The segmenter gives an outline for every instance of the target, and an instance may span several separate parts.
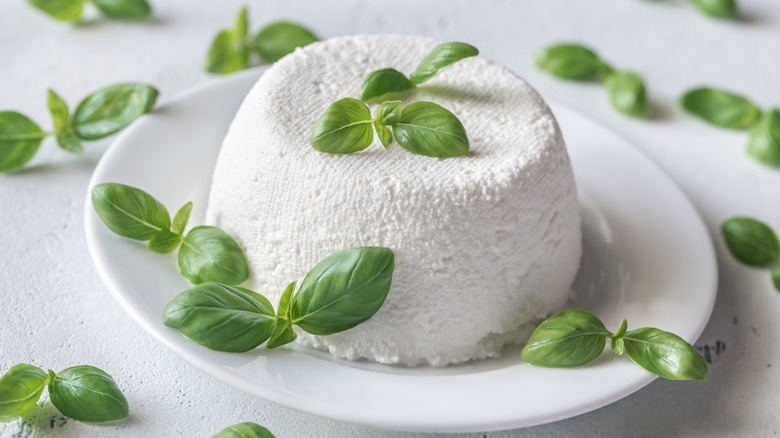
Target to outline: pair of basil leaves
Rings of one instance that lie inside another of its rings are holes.
[[[773,284],[776,290],[780,293],[780,240],[774,230],[765,223],[749,217],[733,217],[724,222],[720,228],[727,246],[732,255],[739,261],[749,266],[763,268],[770,268]]]
[[[20,364],[14,366],[0,378],[0,422],[9,422],[26,415],[37,403],[45,387],[48,387],[50,401],[63,415],[79,421],[99,423],[118,420],[128,416],[129,409],[127,400],[111,376],[99,369],[88,365],[74,366],[57,373],[50,370],[47,374],[41,368],[26,364]]]
[[[143,84],[124,83],[111,85],[100,89],[90,94],[80,102],[71,114],[65,101],[53,90],[48,90],[48,107],[53,118],[54,130],[46,133],[34,122],[22,114],[14,111],[0,111],[0,172],[10,171],[20,168],[30,161],[37,152],[44,138],[50,135],[54,135],[60,148],[72,153],[83,153],[82,140],[97,140],[116,133],[153,108],[159,92],[153,87]]]
[[[152,8],[146,0],[90,0],[103,15],[113,19],[130,20],[140,20],[149,18],[151,16]],[[86,0],[28,0],[29,3],[53,18],[61,21],[76,22],[81,18]]]

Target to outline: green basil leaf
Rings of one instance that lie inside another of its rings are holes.
[[[455,115],[448,110],[435,103],[418,101],[410,104],[403,108],[399,122],[393,126],[393,132],[396,142],[405,149],[413,153],[432,157],[447,158],[465,155],[469,152],[469,141],[464,127]]]
[[[63,149],[69,152],[77,154],[83,153],[83,147],[80,140],[74,131],[70,127],[68,129],[56,135],[56,139],[59,146]]]
[[[254,349],[269,338],[276,319],[271,303],[263,296],[245,288],[235,287],[217,283],[203,283],[185,291],[174,297],[166,306],[163,312],[163,324],[177,330],[195,342],[212,350],[228,352],[244,352]]]
[[[8,422],[13,421],[20,417],[24,417],[29,411],[38,401],[44,388],[48,382],[48,376],[44,371],[37,367],[25,364],[19,364],[14,366],[0,378],[0,422]]]
[[[88,365],[81,365],[68,368],[56,374],[50,370],[49,395],[52,403],[63,415],[79,421],[99,423],[118,420],[127,417],[129,413],[129,408],[127,400],[111,376],[99,369]]]
[[[736,0],[694,0],[694,3],[698,8],[700,10],[708,15],[719,18],[731,18],[737,16],[737,7]]]
[[[760,267],[767,267],[780,261],[780,242],[777,235],[768,225],[755,219],[747,217],[733,217],[724,222],[721,227],[722,234],[731,253],[738,261],[751,266]]]
[[[420,85],[455,63],[463,59],[470,57],[477,56],[479,53],[478,49],[468,44],[460,42],[450,42],[438,45],[420,62],[416,70],[411,76],[411,82],[416,85]]]
[[[374,124],[377,134],[380,140],[384,147],[386,147],[391,143],[393,139],[393,135],[389,128],[383,124],[378,121],[375,121]]]
[[[622,355],[624,351],[623,335],[625,335],[627,328],[627,321],[624,317],[619,326],[617,331],[611,336],[611,347],[614,352],[618,355]]]
[[[263,59],[267,62],[271,63],[277,61],[286,55],[292,52],[298,47],[302,47],[319,40],[312,32],[299,24],[283,21],[279,21],[267,25],[259,31],[254,40],[254,47]]]
[[[334,154],[352,153],[366,149],[373,141],[372,117],[369,110],[365,103],[353,98],[343,98],[330,105],[322,114],[314,127],[310,141],[313,148],[318,151]]]
[[[0,172],[8,171],[20,168],[32,159],[43,140],[48,134],[43,132],[40,127],[27,117],[20,113],[11,111],[0,111]]]
[[[233,28],[220,31],[213,40],[208,53],[205,69],[211,73],[226,74],[245,69],[248,65],[250,50],[247,45],[248,27],[248,11],[246,7],[243,7],[237,16]]]
[[[178,254],[178,262],[182,275],[188,279],[194,284],[198,284],[206,282],[217,282],[232,285],[240,284],[248,278],[249,270],[246,258],[243,251],[233,238],[222,230],[211,226],[199,226],[192,229],[185,238]]]
[[[84,0],[28,0],[29,3],[50,16],[58,20],[72,22],[78,21],[82,14]]]
[[[375,119],[382,124],[387,126],[391,126],[396,124],[400,121],[403,105],[401,101],[386,101],[377,106],[375,113],[376,115]]]
[[[298,337],[293,330],[290,321],[281,318],[277,318],[276,322],[275,322],[271,336],[265,348],[274,349],[292,342]]]
[[[107,86],[92,93],[79,103],[73,114],[72,124],[78,136],[82,139],[89,140],[100,139],[115,133],[127,126],[140,116],[147,113],[153,108],[159,93],[154,87],[143,84],[124,83]]]
[[[780,263],[779,263],[773,268],[772,273],[772,278],[775,289],[779,292],[780,292]]]
[[[383,247],[365,247],[361,248],[341,250],[330,255],[316,265],[305,277],[298,291],[294,296],[290,310],[291,322],[308,332],[317,335],[328,335],[349,329],[367,320],[377,312],[384,302],[390,288],[395,263],[393,251]]]
[[[579,80],[591,80],[596,78],[605,71],[605,64],[601,62],[597,54],[586,47],[576,44],[558,44],[546,48],[537,53],[535,57],[535,61],[538,67],[555,76],[566,79]]]
[[[386,68],[370,72],[364,79],[361,85],[359,97],[361,101],[371,101],[392,93],[396,93],[408,90],[415,87],[412,83],[403,73],[391,68]]]
[[[153,252],[162,253],[168,253],[172,252],[178,248],[182,240],[181,235],[172,232],[166,229],[162,229],[151,238],[147,244],[147,248]]]
[[[532,365],[548,367],[573,367],[585,364],[593,360],[601,354],[606,344],[606,338],[612,335],[598,317],[586,311],[577,309],[570,309],[552,316],[540,324],[533,333],[521,352],[522,360]]]
[[[752,126],[750,130],[750,135],[747,150],[747,154],[763,163],[780,168],[780,110],[774,109],[763,114],[759,121]]]
[[[273,434],[265,428],[254,423],[248,422],[243,422],[224,429],[211,438],[275,438]]]
[[[625,349],[628,355],[633,361],[652,373],[671,380],[699,380],[703,381],[707,379],[709,371],[705,361],[692,346],[676,335],[654,328],[641,328],[628,332],[624,337]]]
[[[116,19],[122,19],[137,20],[146,19],[150,17],[152,10],[150,4],[145,0],[91,0],[102,13],[111,18]]]
[[[296,283],[292,281],[287,287],[280,298],[279,304],[277,308],[277,317],[284,319],[289,319],[290,306],[292,299],[293,293],[295,289]]]
[[[58,133],[69,128],[69,110],[65,101],[53,90],[49,88],[47,95],[47,104],[53,119],[53,124],[56,132]]]
[[[178,234],[183,234],[184,230],[186,229],[193,206],[192,202],[188,202],[177,212],[172,222],[172,229],[173,233]]]
[[[636,72],[619,72],[607,75],[604,81],[604,84],[609,92],[610,100],[613,106],[620,111],[626,114],[636,116],[640,116],[644,114],[647,108],[646,90],[643,79]]]
[[[145,241],[150,239],[161,230],[170,228],[170,219],[168,211],[162,204],[149,194],[137,188],[117,183],[101,183],[92,188],[92,201],[94,209],[107,227],[116,234],[132,239]]]
[[[762,115],[759,108],[744,97],[723,91],[705,87],[688,90],[682,97],[680,102],[683,109],[691,114],[717,126],[733,129],[747,129]]]

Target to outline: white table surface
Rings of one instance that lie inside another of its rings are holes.
[[[753,215],[780,230],[780,171],[757,164],[745,155],[746,134],[717,129],[683,114],[676,103],[683,90],[705,83],[743,93],[763,107],[780,106],[780,3],[776,0],[740,0],[744,17],[736,21],[715,21],[697,12],[687,0],[420,1],[291,0],[255,2],[249,6],[253,29],[272,19],[285,18],[305,23],[323,38],[358,33],[407,33],[472,43],[485,55],[509,66],[532,83],[541,93],[582,111],[617,131],[643,150],[683,188],[705,220],[717,248],[720,280],[714,314],[696,346],[711,348],[711,375],[707,383],[657,381],[619,402],[571,419],[520,430],[452,436],[483,437],[780,436],[780,346],[780,295],[773,289],[768,272],[741,266],[728,255],[718,230],[723,220],[734,215]],[[88,181],[96,163],[111,141],[89,143],[83,156],[68,155],[47,140],[27,170],[0,178],[0,374],[19,362],[59,370],[76,364],[91,364],[106,370],[116,379],[131,404],[131,417],[117,424],[98,426],[71,421],[58,414],[45,397],[29,418],[0,425],[0,437],[53,437],[208,436],[231,424],[250,420],[265,425],[279,437],[411,437],[417,434],[386,431],[319,418],[257,399],[198,371],[153,341],[152,337],[135,325],[108,293],[94,269],[85,245],[82,214]],[[235,0],[153,0],[154,20],[129,24],[96,18],[78,26],[56,23],[20,0],[0,0],[0,110],[19,110],[46,127],[51,125],[46,107],[46,88],[53,87],[72,105],[97,87],[121,81],[145,81],[160,88],[162,101],[211,77],[201,70],[206,49],[217,29],[231,23],[242,2]],[[601,86],[560,81],[535,70],[531,55],[542,46],[564,39],[589,44],[616,66],[641,71],[647,82],[655,113],[652,119],[630,119],[611,110]]]

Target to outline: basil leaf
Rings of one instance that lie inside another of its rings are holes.
[[[774,109],[762,115],[758,122],[751,127],[749,140],[747,150],[748,155],[766,164],[780,168],[780,110]]]
[[[367,320],[377,312],[384,302],[390,288],[395,263],[393,251],[383,247],[365,247],[361,248],[341,250],[330,255],[316,265],[305,277],[298,291],[294,296],[290,310],[291,322],[308,332],[317,335],[328,335],[349,329]]]
[[[767,267],[780,261],[780,242],[777,235],[769,226],[764,223],[749,217],[733,217],[724,222],[721,226],[721,230],[728,248],[733,256],[739,261],[750,266],[761,267]]]
[[[645,113],[647,106],[646,92],[643,80],[636,72],[619,72],[607,75],[604,81],[604,84],[609,92],[610,100],[613,106],[620,111],[629,115],[640,116]]]
[[[28,0],[29,3],[50,16],[58,20],[72,22],[78,21],[82,14],[84,0]]]
[[[627,321],[624,317],[619,326],[617,331],[611,336],[611,347],[614,352],[618,355],[622,355],[624,351],[623,335],[625,335],[627,328]]]
[[[220,74],[226,74],[245,69],[248,65],[250,51],[247,45],[248,27],[248,12],[246,7],[243,7],[237,16],[233,28],[220,31],[213,40],[208,53],[205,68],[208,72]]]
[[[146,0],[91,0],[102,13],[111,18],[116,19],[124,19],[137,20],[149,18],[151,14],[151,7]]]
[[[393,139],[393,135],[389,128],[383,124],[378,121],[375,121],[374,124],[377,134],[380,140],[384,147],[386,147],[391,143]]]
[[[388,101],[379,104],[375,112],[377,121],[385,125],[391,126],[397,124],[400,120],[403,105],[401,101]]]
[[[53,90],[48,89],[48,107],[51,112],[55,129],[57,142],[62,149],[72,153],[83,153],[83,148],[80,141],[70,125],[69,112],[66,102]]]
[[[276,322],[275,322],[271,336],[265,348],[274,349],[292,342],[298,337],[293,330],[290,321],[281,318],[277,318]]]
[[[605,339],[612,335],[595,315],[583,310],[571,309],[559,313],[542,322],[533,333],[521,352],[522,360],[532,365],[548,367],[573,367],[585,364],[593,360],[601,354],[606,344]]]
[[[772,278],[775,289],[779,292],[780,292],[780,263],[779,263],[773,268],[772,273]]]
[[[731,18],[737,16],[737,7],[736,0],[694,0],[694,3],[698,8],[700,10],[708,15],[719,18]]]
[[[414,84],[402,73],[397,70],[390,68],[386,68],[370,72],[364,79],[361,86],[359,97],[361,101],[370,101],[392,93],[396,93],[408,90],[414,88]]]
[[[581,80],[591,80],[596,78],[604,71],[604,64],[599,59],[598,55],[594,52],[586,47],[576,44],[558,44],[546,48],[537,53],[535,57],[535,61],[538,67],[555,76],[566,79]]]
[[[430,102],[420,102],[410,104],[403,108],[399,122],[393,126],[393,131],[396,141],[405,149],[413,153],[432,157],[447,158],[465,155],[469,152],[469,141],[464,127],[454,114],[437,104]]]
[[[299,24],[283,21],[279,21],[267,25],[259,31],[254,40],[254,47],[263,59],[267,62],[271,63],[277,61],[286,55],[292,52],[298,47],[302,47],[319,40],[317,36],[310,31]]]
[[[100,369],[86,365],[81,365],[68,368],[56,374],[49,370],[50,380],[48,387],[51,402],[62,414],[75,420],[95,423],[119,420],[128,416],[129,412],[128,402],[112,377]]]
[[[8,422],[13,421],[20,417],[24,417],[29,411],[38,401],[44,388],[48,382],[48,376],[44,371],[37,367],[25,364],[19,364],[14,366],[0,378],[0,422]]]
[[[243,422],[224,429],[211,438],[275,438],[273,434],[265,428],[254,423],[248,422]]]
[[[162,229],[152,237],[147,244],[147,248],[153,252],[162,253],[168,253],[172,252],[178,248],[182,240],[181,235],[172,232],[166,229]]]
[[[173,233],[178,234],[183,234],[184,230],[186,229],[193,206],[192,202],[188,202],[177,212],[172,222],[172,229]]]
[[[132,239],[145,241],[150,239],[162,229],[170,229],[170,218],[167,209],[153,197],[144,191],[134,187],[116,183],[101,183],[92,188],[92,201],[94,209],[107,227],[116,234]]]
[[[72,124],[78,136],[82,139],[89,140],[100,139],[115,133],[127,126],[140,116],[150,111],[154,105],[159,93],[154,87],[142,84],[125,83],[107,86],[92,93],[79,103],[73,115]]]
[[[80,140],[72,129],[68,127],[68,129],[56,135],[56,139],[59,146],[63,149],[69,152],[79,154],[83,152],[83,147]]]
[[[478,49],[468,44],[460,42],[451,42],[438,45],[420,62],[416,70],[410,77],[412,83],[416,85],[420,85],[436,75],[453,64],[463,59],[470,57],[477,56],[479,53]]]
[[[676,335],[654,328],[641,328],[628,332],[624,337],[625,349],[628,355],[633,361],[652,373],[671,380],[699,380],[703,381],[707,379],[709,371],[705,361],[692,346]]]
[[[20,113],[11,111],[0,111],[0,172],[10,171],[21,167],[32,159],[39,147],[42,141],[48,134],[43,132],[38,125],[28,118]]]
[[[248,278],[249,270],[246,258],[243,251],[233,238],[222,230],[211,226],[199,226],[192,229],[185,238],[178,254],[178,262],[182,275],[195,284],[213,281],[230,285],[236,285],[242,283]]]
[[[704,120],[713,125],[733,129],[748,129],[761,115],[759,108],[744,97],[723,91],[705,87],[688,90],[681,98],[681,106],[689,113]]]
[[[316,124],[311,136],[310,143],[315,150],[333,154],[340,154],[356,152],[366,149],[373,141],[372,117],[369,110],[365,103],[353,98],[343,98],[330,105],[322,114]]]
[[[280,298],[280,301],[277,310],[277,317],[284,319],[289,319],[290,305],[292,300],[292,296],[295,289],[296,283],[292,281],[287,287]]]
[[[204,283],[187,290],[174,297],[166,306],[163,312],[163,324],[177,330],[195,342],[212,350],[228,352],[244,352],[254,349],[269,338],[276,319],[270,302],[263,296],[245,288],[235,287],[217,283]]]

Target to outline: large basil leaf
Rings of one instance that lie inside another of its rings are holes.
[[[79,421],[92,422],[96,423],[119,420],[128,416],[129,410],[128,402],[112,377],[100,369],[86,365],[81,365],[68,368],[56,374],[50,370],[49,394],[52,404],[64,415]]]
[[[195,342],[213,350],[229,352],[245,352],[257,347],[269,338],[276,319],[271,303],[263,296],[247,289],[216,283],[204,283],[180,293],[168,303],[163,312],[163,321],[166,326],[176,329]]]
[[[577,309],[571,309],[559,313],[542,322],[533,333],[521,352],[521,356],[524,361],[532,365],[551,367],[571,367],[583,365],[593,360],[600,355],[606,345],[606,339],[613,334],[608,331],[598,317],[586,311]]]
[[[243,7],[237,16],[233,28],[220,31],[216,36],[213,41],[208,52],[205,69],[211,73],[224,74],[242,70],[247,67],[249,58],[250,51],[246,43],[248,35],[248,12],[246,7]]]
[[[70,123],[69,111],[66,103],[55,91],[50,89],[48,92],[48,107],[51,113],[55,130],[57,142],[62,149],[72,153],[83,153],[83,148]]]
[[[650,372],[670,380],[699,380],[703,381],[707,379],[709,371],[705,361],[692,346],[676,335],[654,328],[642,328],[626,333],[623,338],[626,352],[632,360]]]
[[[39,126],[21,113],[10,111],[0,111],[0,172],[8,171],[20,168],[32,159],[47,134],[43,133]]]
[[[763,114],[760,120],[751,127],[747,153],[754,158],[766,164],[780,168],[780,110],[774,109]]]
[[[734,257],[741,262],[750,266],[767,267],[780,261],[780,242],[777,235],[768,225],[755,219],[747,217],[733,217],[723,223],[721,229],[727,246]]]
[[[259,31],[254,40],[254,47],[266,62],[275,62],[293,51],[298,47],[302,47],[314,42],[318,41],[318,37],[310,31],[299,24],[281,21],[269,24]]]
[[[589,80],[597,78],[600,74],[604,72],[605,67],[596,53],[586,47],[576,44],[558,44],[546,48],[537,53],[535,57],[535,61],[538,67],[560,78],[578,80]]]
[[[243,422],[224,429],[211,438],[275,438],[273,434],[265,428],[254,423],[248,422]]]
[[[316,124],[312,133],[310,141],[313,148],[318,151],[334,154],[350,153],[363,150],[369,146],[373,140],[372,118],[369,110],[365,103],[353,98],[343,98],[330,105],[322,114]]]
[[[140,116],[150,111],[154,106],[159,93],[154,87],[143,84],[124,83],[111,85],[98,90],[89,95],[79,103],[73,114],[72,123],[76,133],[80,138],[88,140],[100,139],[115,133],[127,126]]]
[[[194,284],[198,284],[206,282],[217,282],[232,285],[240,284],[248,278],[249,270],[246,258],[243,251],[233,238],[222,230],[211,226],[199,226],[192,229],[184,239],[178,254],[178,262],[182,275],[188,279]]]
[[[640,116],[645,113],[647,106],[646,92],[643,79],[636,72],[616,72],[605,76],[604,84],[609,93],[611,103],[615,108],[624,113],[629,115]]]
[[[463,59],[470,57],[477,56],[479,53],[478,49],[468,44],[460,42],[448,42],[436,46],[419,64],[416,70],[411,76],[411,81],[415,86],[425,82],[453,64]]]
[[[382,247],[365,247],[354,249],[347,249],[333,253],[317,264],[305,277],[293,299],[289,315],[292,323],[315,335],[328,335],[349,329],[367,320],[377,312],[384,302],[390,289],[395,262],[392,250]]]
[[[708,15],[719,18],[731,18],[737,16],[737,5],[736,0],[694,0],[694,3],[700,10]]]
[[[682,97],[680,102],[683,109],[691,114],[717,126],[733,129],[748,129],[761,115],[760,109],[744,97],[720,90],[704,87],[688,90]]]
[[[117,234],[132,239],[145,241],[150,239],[162,229],[168,229],[170,225],[170,217],[166,208],[156,199],[144,191],[134,187],[116,183],[101,183],[92,188],[92,201],[94,209],[107,227]]]
[[[0,378],[0,422],[8,422],[13,421],[20,417],[24,417],[31,408],[36,405],[41,395],[44,388],[48,382],[48,376],[44,371],[37,367],[25,364],[19,364],[14,366]]]
[[[82,16],[84,0],[28,0],[29,3],[50,16],[56,19],[63,21],[75,22]]]
[[[402,73],[397,70],[390,68],[386,68],[370,72],[364,79],[362,83],[359,96],[360,100],[367,101],[376,99],[391,93],[395,93],[400,92],[414,88],[412,82]]]
[[[393,132],[396,142],[410,152],[431,157],[446,158],[466,155],[469,150],[469,142],[465,129],[462,124],[453,113],[437,104],[430,102],[415,102],[403,108],[400,119],[393,127]]]
[[[127,19],[136,20],[148,18],[151,14],[152,8],[146,0],[92,0],[96,7],[104,14],[109,17],[116,19]]]

